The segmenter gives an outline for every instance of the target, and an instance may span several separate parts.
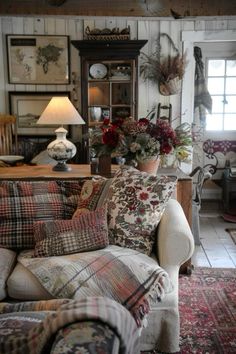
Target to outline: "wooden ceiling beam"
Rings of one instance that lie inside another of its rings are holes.
[[[140,17],[171,17],[178,19],[189,17],[206,16],[231,16],[236,15],[236,1],[214,0],[200,0],[196,1],[186,0],[45,0],[41,1],[35,0],[11,0],[3,1],[0,2],[0,15],[59,15],[82,16],[122,16],[127,17],[131,16]]]

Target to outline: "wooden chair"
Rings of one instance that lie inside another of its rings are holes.
[[[0,114],[0,155],[8,155],[17,154],[18,150],[17,134],[16,123],[16,117],[12,115],[2,114]]]

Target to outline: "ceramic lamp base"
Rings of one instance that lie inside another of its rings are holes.
[[[54,171],[58,171],[65,172],[70,171],[72,170],[70,166],[67,165],[65,161],[63,162],[58,162],[57,165],[56,165],[51,169]]]
[[[47,148],[48,154],[51,158],[57,161],[57,165],[53,167],[54,172],[55,171],[70,171],[71,169],[70,167],[66,165],[66,161],[72,158],[76,153],[76,146],[71,142],[66,139],[67,130],[62,127],[58,128],[55,132],[57,136],[57,139],[50,143]]]

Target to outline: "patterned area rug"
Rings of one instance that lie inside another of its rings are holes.
[[[226,230],[230,235],[236,245],[236,229],[228,228]]]
[[[224,214],[222,215],[223,219],[227,222],[236,223],[236,209],[234,210],[232,210],[232,214]],[[232,215],[233,214],[235,215]]]
[[[179,301],[181,326],[181,335],[180,342],[181,354],[236,354],[236,269],[227,269],[195,268],[191,276],[180,275],[180,297]],[[153,354],[160,352],[151,352]]]

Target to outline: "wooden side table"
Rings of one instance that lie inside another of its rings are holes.
[[[158,170],[158,174],[175,175],[176,175],[178,179],[177,183],[176,196],[177,201],[179,202],[182,207],[185,214],[187,220],[191,229],[192,225],[192,178],[184,173],[182,170],[178,169],[165,168],[161,168]],[[180,273],[183,274],[187,274],[191,275],[192,269],[191,259],[188,259],[180,268]]]
[[[171,175],[176,175],[178,179],[177,183],[176,196],[177,201],[180,203],[184,211],[186,217],[191,228],[192,222],[192,178],[184,173],[182,170],[178,169],[165,168],[161,168],[159,169],[158,170],[158,174]]]
[[[0,179],[4,179],[13,180],[18,179],[16,180],[44,179],[75,179],[79,177],[87,177],[92,176],[91,172],[91,168],[89,164],[70,164],[71,170],[67,172],[59,171],[53,171],[51,165],[33,165],[35,166],[26,165],[10,167],[0,167]],[[112,172],[115,172],[119,166],[117,165],[112,165]]]
[[[51,165],[40,165],[34,166],[26,165],[10,167],[0,167],[0,179],[17,180],[29,180],[34,179],[38,180],[47,179],[75,179],[79,177],[87,177],[92,176],[89,164],[72,164],[71,167],[71,171],[65,172],[61,172],[53,171]],[[179,169],[160,168],[158,170],[158,174],[171,175],[176,175],[178,179],[177,186],[176,194],[176,198],[179,202],[183,209],[190,226],[191,228],[192,220],[192,178],[187,175]],[[191,258],[181,266],[180,272],[190,274],[192,268],[191,263]],[[112,172],[115,172],[119,167],[119,165],[112,165]]]
[[[51,165],[39,165],[35,166],[25,165],[10,167],[0,167],[0,179],[7,179],[11,180],[20,179],[53,179],[57,178],[68,179],[72,179],[80,177],[85,177],[92,176],[90,166],[89,164],[71,164],[71,171],[67,172],[61,172],[53,171]],[[161,168],[158,170],[158,174],[171,175],[176,175],[178,179],[177,185],[176,198],[179,202],[183,209],[190,226],[191,226],[192,222],[192,178],[185,174],[185,173],[178,169]],[[115,172],[119,167],[119,165],[112,165],[112,172]]]

